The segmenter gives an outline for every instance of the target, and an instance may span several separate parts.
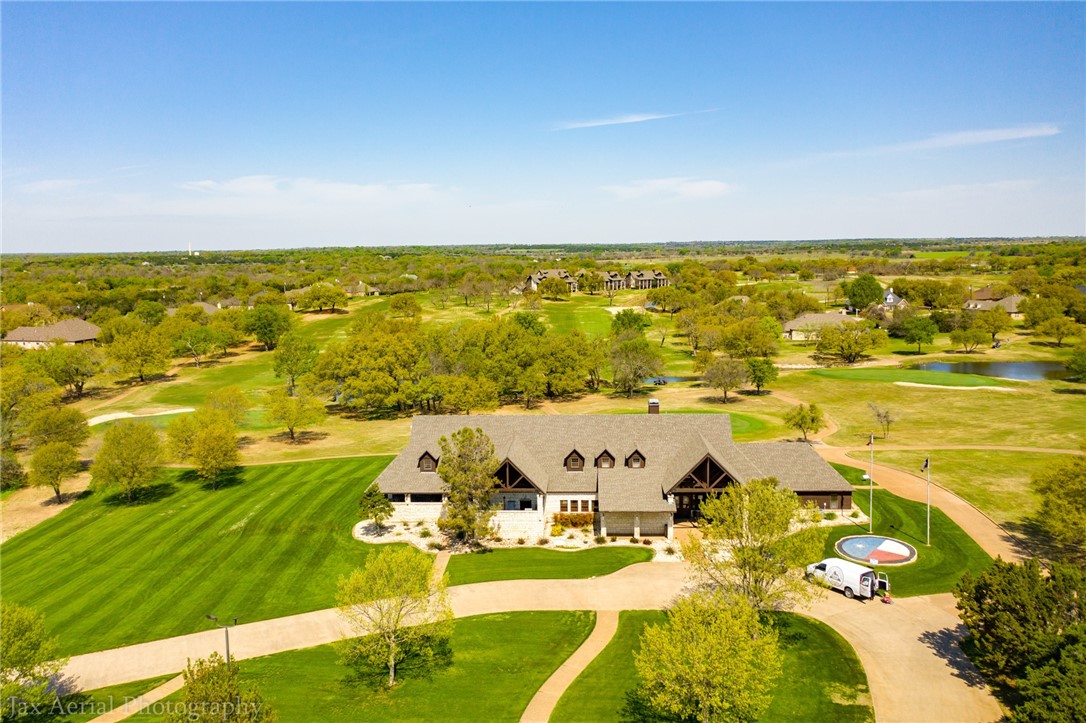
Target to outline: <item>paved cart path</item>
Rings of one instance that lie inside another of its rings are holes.
[[[598,611],[595,625],[590,635],[578,648],[550,677],[538,690],[521,716],[521,723],[547,723],[554,709],[565,691],[609,643],[618,629],[619,611]]]
[[[956,645],[962,632],[949,595],[898,599],[894,605],[846,600],[837,593],[828,593],[804,612],[829,624],[852,644],[866,669],[878,721],[994,721],[1000,718],[999,708]],[[607,576],[581,580],[518,580],[490,582],[449,588],[451,602],[456,617],[511,611],[544,610],[596,610],[598,615],[628,609],[658,609],[666,607],[688,584],[685,564],[648,562],[632,565]],[[218,629],[73,657],[66,670],[85,690],[179,672],[190,658],[201,658],[224,648],[224,634]],[[231,651],[236,659],[245,659],[334,642],[352,633],[335,609],[330,609],[240,625],[231,629]],[[546,694],[556,700],[561,696],[557,680]]]

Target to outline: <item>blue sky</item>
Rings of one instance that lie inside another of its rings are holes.
[[[1083,3],[683,3],[596,4],[40,3],[2,3],[3,251],[205,249],[435,243],[619,242],[817,238],[1086,234],[1086,7]]]

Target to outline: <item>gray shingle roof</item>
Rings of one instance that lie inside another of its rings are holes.
[[[46,342],[60,339],[71,342],[82,342],[96,340],[100,331],[99,327],[81,319],[66,319],[49,326],[31,327],[17,327],[6,334],[5,340],[11,342]]]
[[[835,325],[854,320],[853,318],[841,313],[833,312],[826,312],[824,313],[807,313],[787,322],[783,326],[783,331],[788,331],[799,330],[808,327],[821,327],[831,325]]]
[[[600,415],[526,416],[513,415],[415,416],[408,446],[377,478],[378,487],[385,493],[439,493],[442,482],[439,474],[419,472],[418,461],[426,451],[436,458],[440,456],[439,439],[467,426],[481,428],[494,444],[497,459],[508,460],[545,493],[597,492],[601,511],[670,511],[665,494],[708,454],[741,483],[757,477],[774,476],[793,491],[850,491],[848,483],[807,445],[799,443],[734,444],[728,414],[669,414],[665,415]],[[563,461],[575,449],[586,458],[584,471],[568,473]],[[605,450],[616,458],[615,468],[596,469],[593,461]],[[624,462],[635,449],[646,458],[642,469],[625,468]]]

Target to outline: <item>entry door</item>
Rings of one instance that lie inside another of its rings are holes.
[[[705,494],[678,494],[675,496],[676,506],[676,517],[683,519],[691,519],[700,516],[699,508],[701,503],[705,498]]]

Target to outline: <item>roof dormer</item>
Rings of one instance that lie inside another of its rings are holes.
[[[436,471],[438,460],[428,452],[424,452],[420,457],[418,461],[418,467],[421,472],[432,472]]]
[[[574,472],[581,472],[584,468],[584,458],[580,453],[573,449],[565,459],[565,467],[567,471]]]
[[[639,469],[645,467],[645,457],[638,451],[636,450],[628,456],[625,461],[626,468]]]
[[[595,459],[595,467],[600,468],[608,469],[615,467],[615,457],[605,450]]]

